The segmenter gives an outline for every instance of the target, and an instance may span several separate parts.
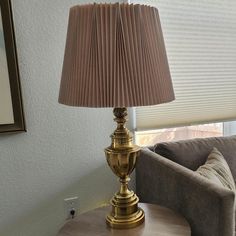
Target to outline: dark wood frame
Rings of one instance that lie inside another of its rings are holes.
[[[2,18],[3,29],[4,35],[5,45],[7,61],[9,77],[10,87],[11,91],[12,103],[14,119],[14,124],[6,124],[0,125],[0,133],[9,132],[26,131],[23,109],[21,90],[20,82],[18,65],[14,31],[13,22],[11,3],[10,0],[0,0],[0,7]]]

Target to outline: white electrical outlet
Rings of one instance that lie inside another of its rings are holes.
[[[78,213],[78,206],[79,208],[78,201],[78,197],[76,196],[77,197],[73,197],[64,199],[64,204],[65,214],[65,218],[67,219],[71,219],[75,217]],[[72,211],[74,211],[74,215],[73,216]]]

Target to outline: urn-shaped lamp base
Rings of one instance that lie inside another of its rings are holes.
[[[118,228],[122,229],[135,227],[141,224],[145,220],[144,211],[138,207],[139,199],[134,192],[128,189],[129,175],[131,174],[135,167],[137,159],[140,153],[140,148],[137,146],[132,144],[132,136],[129,132],[125,125],[127,113],[127,108],[115,108],[113,112],[114,112],[115,119],[114,119],[117,123],[117,128],[111,136],[112,142],[111,146],[105,149],[106,158],[108,163],[114,174],[118,176],[121,184],[120,189],[113,197],[111,200],[111,205],[112,209],[110,214],[106,218],[107,225],[113,228]]]

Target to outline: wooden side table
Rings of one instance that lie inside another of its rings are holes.
[[[57,236],[191,236],[191,232],[190,227],[186,220],[178,214],[167,208],[156,205],[150,204],[140,203],[139,205],[145,212],[145,223],[135,228],[129,229],[112,229],[107,227],[105,221],[105,216],[109,211],[109,207],[104,207],[96,209],[80,215],[74,219],[69,221],[62,227]]]

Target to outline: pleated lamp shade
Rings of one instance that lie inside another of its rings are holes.
[[[153,105],[168,102],[174,100],[174,95],[162,32],[159,17],[158,10],[153,7],[142,5],[117,4],[101,4],[81,5],[70,8],[69,20],[62,75],[59,98],[60,103],[73,106],[90,107],[128,107]]]

